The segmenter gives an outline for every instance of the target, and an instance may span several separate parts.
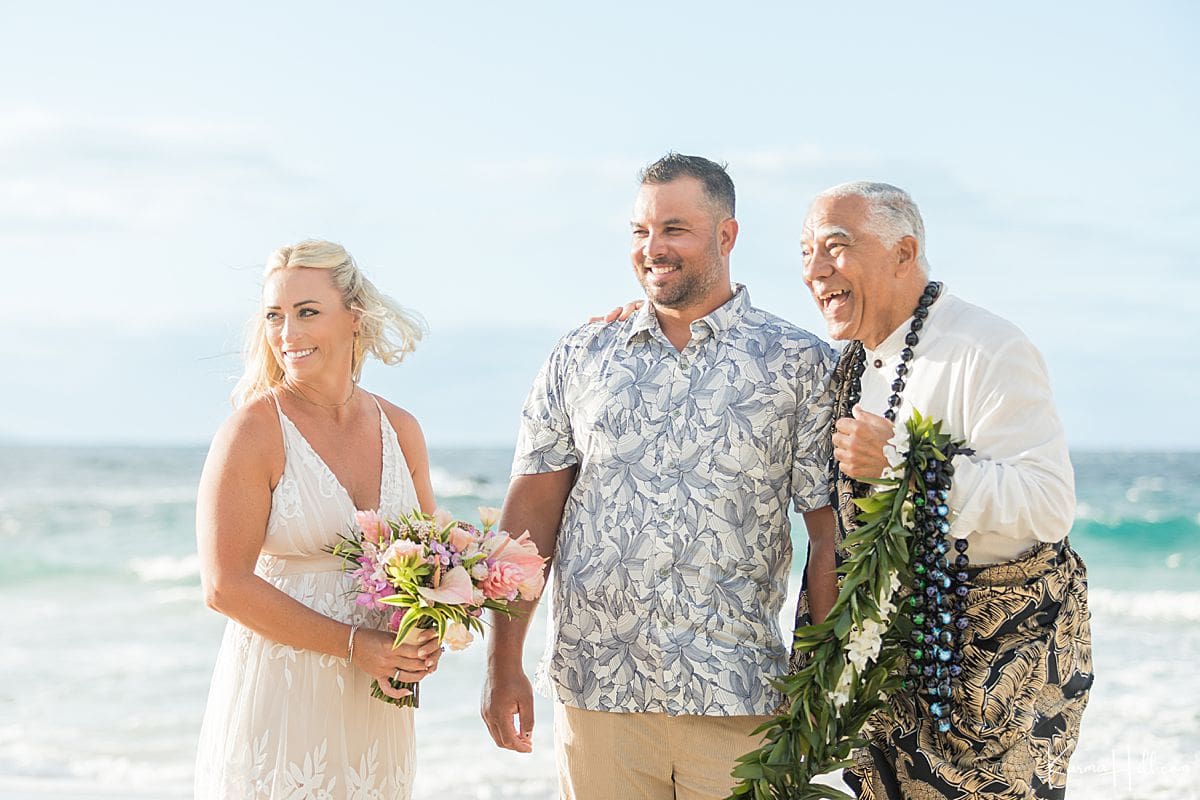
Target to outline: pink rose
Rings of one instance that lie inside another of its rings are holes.
[[[401,539],[394,542],[386,549],[381,557],[381,561],[390,562],[397,558],[405,559],[415,557],[419,558],[423,556],[424,549],[422,544],[405,539]]]
[[[463,623],[456,621],[452,621],[448,624],[445,636],[443,641],[451,650],[458,651],[465,649],[474,639],[473,635],[469,629]]]
[[[476,543],[476,537],[472,532],[460,526],[457,526],[448,533],[448,543],[460,553],[464,552],[472,545]]]
[[[495,600],[503,599],[512,600],[516,598],[519,592],[519,586],[527,577],[518,565],[505,561],[495,561],[490,564],[487,578],[480,582],[479,587],[488,598]]]
[[[386,521],[382,519],[377,510],[358,510],[355,515],[356,522],[368,542],[379,544],[390,538],[391,530]]]
[[[537,548],[528,531],[515,538],[502,531],[484,542],[484,548],[491,553],[490,561],[507,564],[515,568],[514,588],[525,599],[536,599],[544,587],[544,567],[545,559],[539,555]]]

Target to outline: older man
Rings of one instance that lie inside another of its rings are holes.
[[[733,184],[722,167],[702,158],[670,154],[644,170],[632,220],[632,267],[650,302],[620,325],[582,327],[561,339],[539,374],[525,406],[511,482],[499,525],[508,530],[530,530],[542,553],[553,553],[553,618],[539,685],[554,697],[561,794],[576,799],[722,798],[730,792],[735,759],[755,745],[752,732],[782,701],[769,680],[787,669],[787,654],[778,625],[790,565],[789,503],[805,514],[825,610],[837,593],[832,581],[834,521],[828,497],[831,350],[820,339],[752,306],[746,288],[730,284],[729,258],[737,237]],[[528,619],[495,620],[482,713],[498,746],[520,751],[531,749],[532,695],[520,658]]]
[[[833,469],[841,536],[855,525],[852,498],[867,489],[854,479],[878,478],[897,457],[889,442],[914,409],[943,422],[945,431],[964,441],[975,454],[954,456],[952,487],[947,502],[958,559],[969,589],[962,610],[968,622],[953,663],[950,715],[922,689],[928,676],[911,667],[918,689],[902,692],[868,725],[869,744],[844,776],[861,798],[1061,798],[1092,679],[1085,567],[1066,540],[1074,512],[1074,485],[1065,436],[1053,403],[1045,365],[1037,350],[1016,326],[954,296],[928,278],[923,223],[917,207],[903,190],[881,183],[849,183],[821,192],[808,211],[803,234],[804,278],[835,340],[848,341],[837,367]],[[803,596],[797,622],[808,622]]]

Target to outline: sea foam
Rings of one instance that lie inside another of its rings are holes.
[[[1088,603],[1093,615],[1117,617],[1127,620],[1135,619],[1159,622],[1200,622],[1200,592],[1147,591],[1141,592],[1093,588],[1089,590]]]
[[[138,577],[141,581],[146,582],[178,581],[198,576],[200,571],[199,558],[197,554],[191,553],[180,557],[164,556],[137,558],[130,560],[127,565]]]

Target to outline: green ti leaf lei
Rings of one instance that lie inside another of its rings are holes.
[[[852,765],[852,751],[867,744],[860,734],[869,717],[886,707],[886,696],[902,689],[901,667],[913,625],[909,615],[897,613],[899,589],[913,584],[912,560],[911,497],[925,492],[923,473],[930,462],[947,460],[962,445],[941,432],[941,424],[916,412],[906,424],[909,446],[895,477],[866,481],[879,486],[879,491],[857,500],[859,525],[841,544],[847,556],[838,569],[841,576],[838,598],[825,621],[796,629],[793,645],[808,654],[808,664],[798,672],[773,682],[787,697],[788,709],[757,729],[765,735],[761,747],[741,757],[731,775],[741,780],[730,795],[731,799],[778,800],[854,799],[845,792],[814,782],[814,778]]]

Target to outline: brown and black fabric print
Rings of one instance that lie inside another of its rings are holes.
[[[1080,723],[1093,681],[1086,567],[1067,542],[1040,545],[1016,561],[968,569],[971,579],[965,609],[970,625],[963,635],[963,672],[954,684],[950,733],[938,734],[926,700],[906,691],[892,696],[888,708],[873,716],[863,734],[871,744],[855,753],[855,765],[842,774],[861,800],[1060,800],[1065,797],[1068,761],[1078,742]],[[854,508],[852,482],[837,474],[836,490],[842,522]],[[797,624],[808,624],[807,602],[803,592],[797,610]],[[792,653],[793,669],[805,663],[803,653]]]

